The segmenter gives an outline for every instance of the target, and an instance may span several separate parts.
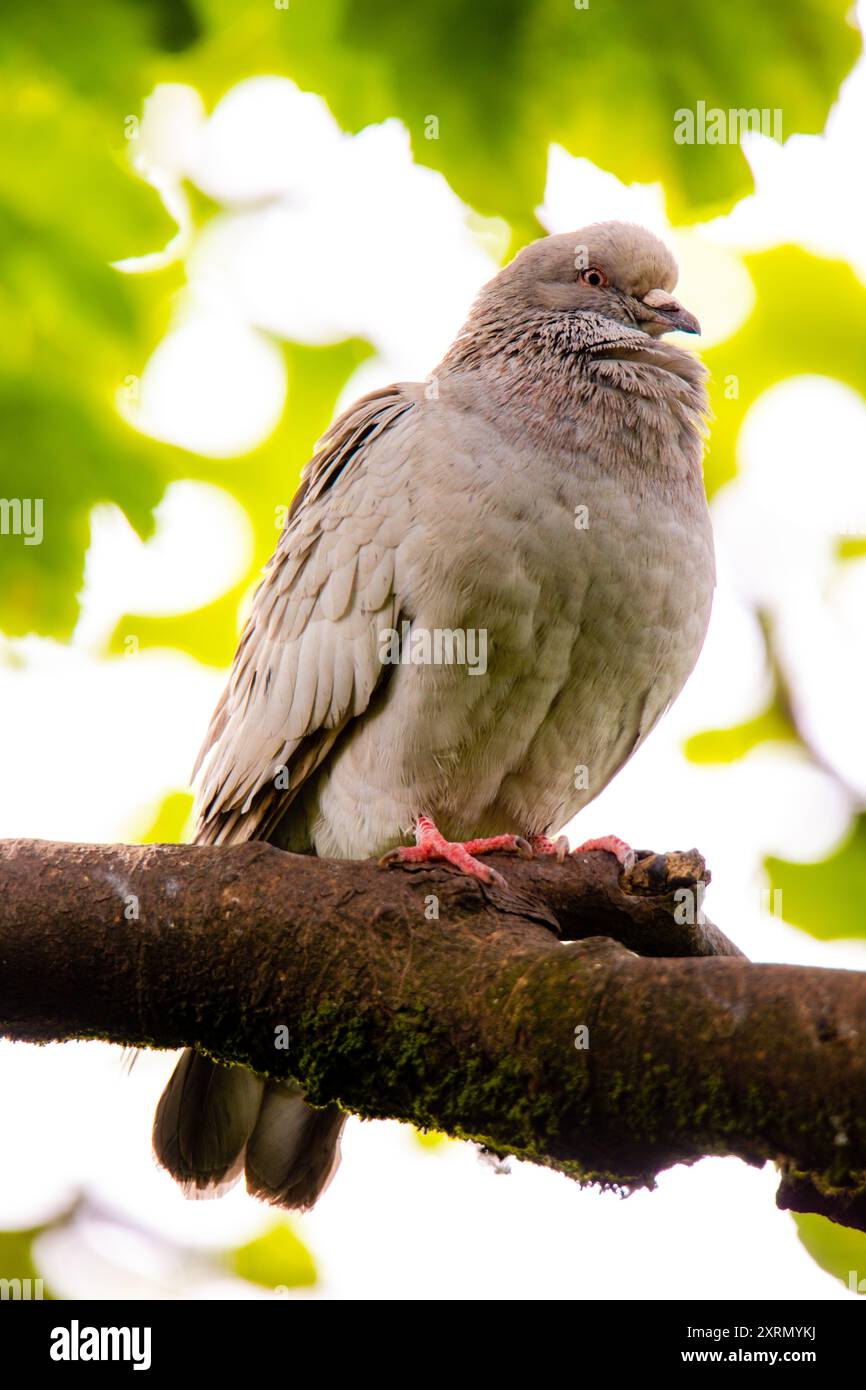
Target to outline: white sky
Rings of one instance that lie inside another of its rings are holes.
[[[459,326],[476,288],[495,271],[504,228],[470,218],[440,176],[412,164],[408,135],[395,120],[352,137],[341,133],[322,102],[282,79],[265,77],[234,88],[209,119],[191,89],[169,88],[150,104],[141,150],[166,187],[183,172],[236,210],[219,218],[195,249],[174,326],[144,372],[136,422],[157,435],[220,457],[251,447],[269,433],[283,406],[286,379],[269,331],[313,343],[365,336],[378,351],[345,388],[344,402],[380,381],[426,376]],[[866,516],[866,405],[836,381],[812,379],[782,383],[754,405],[740,440],[740,476],[713,506],[721,576],[710,636],[696,673],[675,709],[613,786],[585,811],[572,831],[582,838],[612,830],[638,845],[701,846],[714,873],[704,908],[752,957],[865,969],[866,943],[816,943],[763,910],[761,860],[765,853],[808,859],[825,855],[847,830],[851,807],[836,783],[787,749],[768,745],[726,769],[692,766],[680,753],[685,736],[756,714],[767,692],[750,600],[771,607],[816,746],[866,793],[862,715],[866,694],[866,561],[831,566],[831,541],[855,511]],[[461,1144],[423,1152],[403,1126],[350,1121],[341,1172],[317,1210],[297,1223],[324,1271],[317,1297],[432,1298],[852,1297],[804,1254],[789,1218],[774,1208],[775,1174],[713,1159],[663,1175],[658,1192],[622,1200],[581,1190],[561,1176],[512,1162],[512,1176],[496,1177]],[[0,835],[107,841],[128,837],[167,790],[182,788],[224,678],[179,654],[149,653],[103,661],[99,646],[122,611],[180,612],[214,598],[244,571],[250,551],[249,525],[241,508],[219,488],[189,482],[172,485],[159,511],[158,534],[144,546],[113,508],[96,509],[80,627],[69,648],[35,638],[7,644],[0,666],[2,797]],[[11,1143],[0,1151],[0,1227],[31,1223],[83,1184],[130,1221],[205,1248],[259,1231],[273,1216],[238,1191],[219,1203],[187,1204],[149,1157],[150,1116],[172,1059],[150,1054],[126,1078],[117,1051],[93,1044],[37,1049],[1,1044],[0,1107]],[[844,89],[824,137],[748,141],[758,189],[728,216],[694,231],[669,228],[659,188],[631,187],[554,147],[541,218],[552,232],[619,215],[651,225],[672,241],[683,269],[678,293],[705,325],[704,344],[723,340],[747,316],[753,295],[740,253],[794,239],[821,254],[844,257],[866,277],[866,198],[860,178],[866,71],[862,62]],[[84,1296],[168,1296],[190,1283],[199,1296],[244,1296],[244,1286],[184,1262],[143,1236],[94,1225],[46,1240],[39,1254],[58,1289]]]

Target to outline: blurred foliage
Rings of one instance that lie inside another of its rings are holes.
[[[131,843],[166,844],[183,843],[191,837],[192,827],[193,796],[187,791],[175,791],[169,793],[163,798],[155,812],[143,826],[129,837]]]
[[[705,474],[709,496],[735,475],[737,438],[745,415],[761,394],[777,382],[793,376],[822,375],[837,378],[866,396],[866,288],[847,264],[815,257],[798,247],[787,246],[744,258],[757,294],[754,309],[739,331],[702,355],[711,375],[711,401],[714,414],[710,443],[705,463]]]
[[[458,194],[481,213],[506,217],[521,238],[540,234],[531,214],[544,195],[548,144],[555,142],[629,181],[663,181],[675,217],[724,210],[753,187],[748,167],[737,145],[683,145],[673,142],[674,112],[703,99],[709,107],[782,109],[785,133],[821,130],[841,79],[859,53],[859,37],[846,19],[849,0],[771,0],[757,7],[748,0],[685,9],[675,0],[613,0],[581,6],[572,0],[438,0],[437,4],[407,5],[404,0],[292,0],[289,8],[238,6],[234,0],[200,0],[199,12],[214,38],[194,79],[210,98],[220,95],[239,55],[248,72],[286,71],[302,86],[323,94],[343,127],[352,130],[398,115],[410,132],[416,160],[441,171]],[[430,137],[430,117],[439,121],[435,139]]]
[[[745,259],[755,287],[755,307],[739,331],[703,355],[711,374],[711,399],[714,415],[710,444],[705,463],[705,477],[710,497],[736,475],[739,432],[748,411],[763,393],[780,381],[796,376],[833,376],[866,397],[866,288],[847,264],[815,257],[798,247],[785,246]],[[860,819],[856,822],[852,839],[839,854],[822,863],[801,864],[774,859],[765,861],[773,888],[782,889],[782,910],[785,920],[823,939],[866,936],[858,895],[866,885],[866,858]],[[763,712],[735,727],[695,733],[685,744],[686,755],[697,764],[733,762],[767,741],[798,743],[825,772],[832,772],[806,743],[793,711],[793,701],[777,659],[775,639],[767,615],[759,614],[775,691]],[[835,546],[839,562],[858,558],[866,552],[864,540],[844,538]],[[820,285],[820,294],[801,294],[800,286]]]
[[[854,821],[852,830],[840,848],[828,858],[818,863],[797,863],[768,856],[765,862],[772,888],[781,890],[782,910],[786,921],[823,940],[866,936],[866,814],[860,814]]]
[[[0,1279],[30,1281],[29,1291],[34,1298],[38,1287],[32,1281],[42,1279],[41,1297],[46,1300],[55,1298],[40,1270],[38,1238],[47,1233],[65,1231],[74,1234],[91,1253],[100,1278],[115,1277],[121,1298],[128,1279],[140,1297],[142,1280],[152,1280],[154,1294],[161,1290],[164,1297],[176,1293],[188,1283],[207,1283],[224,1278],[227,1270],[234,1276],[273,1291],[313,1287],[319,1279],[312,1255],[286,1219],[275,1222],[263,1235],[236,1249],[216,1249],[186,1245],[104,1206],[89,1193],[81,1191],[49,1220],[32,1228],[0,1232]],[[106,1228],[118,1234],[144,1241],[156,1257],[153,1268],[160,1272],[147,1274],[123,1262],[123,1242],[117,1246],[117,1257],[107,1255],[93,1241],[93,1229]]]
[[[698,733],[686,740],[684,752],[691,761],[700,764],[729,763],[745,756],[760,744],[767,742],[803,744],[803,737],[797,726],[790,689],[777,654],[773,620],[768,613],[760,611],[755,613],[762,633],[767,665],[771,680],[772,693],[765,708],[758,714],[735,726]]]
[[[829,1273],[841,1281],[847,1289],[851,1289],[851,1273],[855,1274],[855,1285],[866,1278],[866,1234],[855,1230],[844,1228],[822,1216],[812,1214],[794,1215],[799,1239],[816,1262]]]
[[[249,1281],[270,1289],[315,1286],[318,1277],[314,1260],[307,1248],[286,1221],[279,1221],[261,1236],[242,1246],[229,1257],[230,1266],[236,1274]]]
[[[862,908],[866,887],[866,810],[853,819],[851,830],[840,848],[825,860],[806,864],[767,856],[764,862],[771,893],[780,892],[781,913],[787,922],[822,940],[865,937],[866,923]],[[765,611],[756,614],[761,627],[772,684],[772,694],[764,711],[735,727],[702,732],[687,739],[684,752],[694,763],[729,763],[748,754],[758,745],[769,741],[788,743],[798,748],[815,766],[832,775],[854,799],[857,793],[843,781],[844,770],[836,772],[814,747],[799,724],[792,692],[777,652],[773,620]]]
[[[183,275],[180,265],[156,274],[130,276],[111,268],[110,261],[160,250],[177,231],[155,191],[134,175],[126,137],[154,81],[201,30],[190,7],[179,4],[142,5],[128,0],[102,0],[88,9],[87,26],[72,0],[59,0],[50,7],[26,7],[4,14],[0,45],[0,138],[4,150],[0,208],[0,496],[43,498],[45,544],[28,546],[21,541],[0,546],[0,628],[14,636],[32,631],[68,638],[76,621],[92,507],[104,499],[118,504],[143,540],[153,533],[153,512],[169,483],[178,477],[211,480],[230,490],[250,514],[257,544],[246,581],[203,612],[175,620],[127,617],[121,627],[138,635],[140,645],[175,645],[212,664],[227,664],[236,642],[239,601],[273,548],[276,506],[289,502],[313,443],[326,426],[343,383],[370,349],[357,342],[319,350],[285,345],[290,380],[286,416],[280,428],[255,458],[227,464],[197,457],[140,435],[122,420],[116,406],[121,383],[136,378],[168,325]]]
[[[772,704],[760,714],[736,726],[706,731],[694,735],[685,742],[685,754],[691,761],[701,764],[729,763],[743,757],[761,743],[768,741],[796,742],[797,734],[784,712],[776,704]]]
[[[433,1130],[423,1130],[412,1127],[415,1140],[420,1147],[428,1151],[438,1150],[450,1141],[449,1135]]]
[[[52,0],[51,5],[4,7],[0,37],[0,415],[0,497],[44,498],[45,544],[0,544],[0,630],[68,637],[76,624],[92,508],[100,500],[116,503],[142,539],[153,534],[153,511],[174,479],[196,478],[226,488],[249,513],[255,551],[247,575],[204,609],[172,617],[126,613],[112,636],[113,651],[132,633],[141,646],[175,646],[219,666],[230,660],[244,604],[275,541],[279,516],[346,380],[371,349],[357,341],[319,348],[283,344],[289,379],[285,416],[270,439],[252,455],[229,461],[202,458],[135,433],[116,409],[120,384],[138,376],[173,318],[184,283],[183,261],[147,275],[122,275],[110,262],[165,248],[178,231],[156,192],[135,175],[128,137],[148,93],[159,80],[192,83],[211,105],[240,79],[258,73],[280,73],[323,95],[343,127],[352,131],[396,115],[409,129],[416,160],[440,171],[472,209],[509,220],[515,244],[538,233],[534,212],[544,193],[548,146],[552,141],[629,181],[662,181],[673,220],[691,221],[725,209],[752,187],[748,166],[737,145],[678,145],[672,137],[677,108],[781,108],[785,135],[819,130],[861,43],[846,17],[850,0],[742,0],[684,11],[678,0],[589,0],[483,0],[411,6],[399,0],[266,0],[90,0]],[[738,432],[749,406],[776,380],[807,373],[831,374],[866,394],[866,291],[849,269],[787,246],[748,259],[757,299],[741,331],[708,353],[716,418],[706,472],[711,493],[734,475]],[[767,862],[789,919],[824,938],[864,933],[856,911],[866,889],[866,822],[860,817],[848,842],[823,865]],[[289,1226],[282,1223],[227,1258],[238,1273],[266,1287],[311,1285],[317,1279],[313,1259]],[[695,736],[688,750],[698,761],[729,761],[768,738],[793,737],[790,720],[777,702],[739,727]],[[833,1273],[866,1266],[860,1238],[813,1216],[797,1221],[804,1244]],[[171,792],[143,834],[148,841],[181,838],[189,813],[189,796]],[[0,1269],[33,1278],[30,1231],[0,1236]],[[197,224],[221,211],[190,189]],[[863,555],[865,541],[845,539],[839,556]]]
[[[367,349],[356,343],[316,351],[285,345],[291,380],[284,421],[263,450],[232,465],[204,460],[143,437],[122,421],[114,405],[120,383],[136,377],[170,321],[183,267],[134,277],[109,269],[109,261],[160,249],[176,230],[155,193],[134,176],[128,138],[147,93],[158,80],[192,82],[213,102],[243,76],[278,72],[323,95],[348,130],[397,115],[407,124],[416,158],[440,170],[473,208],[509,218],[518,241],[536,232],[532,211],[543,195],[548,143],[555,141],[627,179],[663,180],[673,211],[693,215],[728,205],[752,185],[738,145],[679,145],[673,139],[674,111],[702,99],[711,108],[782,108],[786,132],[821,129],[839,84],[858,53],[859,37],[845,19],[846,0],[788,0],[754,9],[743,0],[684,16],[674,0],[581,7],[545,0],[408,7],[396,0],[291,0],[291,6],[234,4],[234,0],[93,0],[84,26],[76,0],[55,0],[51,6],[7,9],[0,38],[0,136],[5,151],[0,210],[0,403],[6,426],[0,438],[0,495],[44,498],[46,545],[0,547],[0,627],[13,635],[33,631],[66,637],[75,625],[92,506],[103,499],[117,503],[143,539],[153,532],[153,511],[169,482],[180,477],[213,480],[237,496],[255,525],[255,554],[246,580],[205,609],[173,619],[124,616],[113,643],[134,631],[141,645],[175,645],[214,665],[230,659],[242,601],[272,547],[274,508],[293,492],[300,467],[326,424],[341,386]],[[738,406],[722,400],[708,477],[712,488],[733,472],[735,434],[746,405],[773,376],[810,368],[787,332],[768,340],[792,349],[776,364],[762,360],[767,328],[793,319],[783,290],[800,266],[769,260],[754,319],[733,342],[743,386]],[[835,341],[830,359],[845,374],[846,346]],[[837,268],[831,290],[844,300],[843,268]],[[196,199],[197,214],[213,215],[205,200]],[[623,87],[629,92],[628,118],[623,120]]]
[[[171,228],[154,193],[133,179],[109,154],[99,120],[54,78],[8,70],[0,62],[0,142],[4,150],[0,216],[0,496],[45,498],[46,545],[5,544],[0,551],[0,626],[12,634],[34,630],[67,635],[74,624],[92,507],[105,497],[118,502],[142,538],[152,531],[152,511],[161,498],[176,453],[132,433],[114,411],[114,389],[135,363],[141,363],[165,323],[144,313],[140,284],[109,269],[107,258],[137,247],[143,250],[163,242]]]
[[[48,1226],[44,1225],[36,1227],[5,1232],[0,1232],[0,1278],[10,1281],[21,1280],[24,1292],[26,1290],[34,1299],[38,1290],[43,1300],[51,1300],[54,1296],[40,1274],[33,1255],[33,1244],[36,1239]],[[42,1279],[41,1289],[34,1281]]]
[[[240,581],[203,608],[175,616],[127,614],[120,618],[111,639],[111,651],[122,654],[126,638],[134,634],[140,649],[169,646],[181,648],[204,663],[225,667],[233,656],[241,625],[241,606],[257,582],[261,569],[272,553],[285,515],[313,443],[329,423],[341,386],[373,349],[356,339],[329,347],[311,347],[294,344],[283,344],[288,376],[287,400],[282,420],[264,446],[238,460],[212,460],[188,455],[183,477],[213,483],[228,490],[244,507],[253,525],[254,551],[250,569]]]

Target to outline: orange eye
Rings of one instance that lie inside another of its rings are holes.
[[[579,277],[582,282],[596,288],[606,287],[608,284],[608,278],[604,272],[598,268],[594,267],[589,267],[581,272]]]

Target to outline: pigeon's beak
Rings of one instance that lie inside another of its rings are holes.
[[[643,304],[652,310],[655,317],[660,326],[660,332],[676,330],[699,335],[701,331],[699,321],[682,306],[678,300],[662,289],[653,289],[643,296]]]

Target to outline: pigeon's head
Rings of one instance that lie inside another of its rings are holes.
[[[576,232],[549,236],[529,245],[491,283],[491,287],[522,309],[546,309],[556,312],[589,312],[656,337],[674,330],[699,334],[700,324],[672,295],[679,272],[671,252],[653,233],[638,225],[613,221],[597,223]]]

